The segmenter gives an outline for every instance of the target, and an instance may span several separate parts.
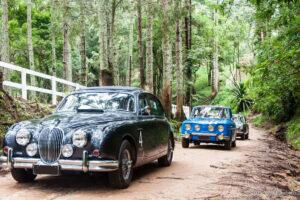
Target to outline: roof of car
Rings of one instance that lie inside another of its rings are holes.
[[[202,105],[198,106],[194,106],[194,108],[207,107],[220,108],[224,108],[229,109],[231,108],[227,106],[213,105]]]
[[[98,87],[88,87],[75,90],[73,93],[78,93],[91,92],[108,91],[122,91],[131,93],[138,92],[143,92],[144,90],[140,88],[135,87],[123,86],[100,86]]]

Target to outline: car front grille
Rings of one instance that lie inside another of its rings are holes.
[[[52,164],[56,162],[59,158],[61,153],[61,149],[63,137],[64,134],[62,129],[56,127],[51,129],[49,128],[43,129],[41,133],[40,134],[38,143],[39,151],[40,156],[42,161],[47,164]]]

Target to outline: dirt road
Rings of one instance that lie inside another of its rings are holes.
[[[90,199],[102,199],[119,200],[132,199],[136,200],[149,199],[237,199],[276,199],[274,198],[295,199],[300,198],[300,172],[298,167],[300,166],[300,157],[299,152],[295,152],[287,149],[285,144],[280,143],[269,137],[262,131],[251,127],[250,132],[250,140],[242,141],[237,141],[237,147],[230,151],[224,150],[220,147],[212,145],[194,146],[188,149],[182,149],[180,143],[177,144],[174,154],[174,161],[170,167],[166,168],[160,168],[154,163],[135,170],[134,179],[131,186],[125,190],[117,190],[107,187],[106,175],[66,175],[59,177],[52,177],[48,176],[38,177],[34,183],[26,184],[18,184],[11,178],[10,174],[3,174],[0,178],[0,200],[35,199],[75,200]]]

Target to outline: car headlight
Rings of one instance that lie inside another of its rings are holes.
[[[185,129],[187,130],[191,130],[191,124],[185,124]]]
[[[195,127],[194,127],[196,131],[200,131],[201,128],[200,125],[195,125]]]
[[[86,132],[82,131],[83,130],[79,130],[75,132],[74,132],[72,137],[73,145],[75,145],[75,146],[80,148],[84,147],[87,143],[87,139]]]
[[[22,145],[20,146],[24,146],[28,144],[30,140],[30,136],[31,136],[29,131],[26,129],[23,128],[19,130],[16,135],[16,140],[17,144]]]
[[[27,144],[26,151],[27,155],[31,157],[36,155],[38,150],[38,147],[36,143],[32,143],[28,145]]]
[[[210,132],[214,131],[214,126],[210,125],[209,124],[208,129]]]
[[[224,130],[224,126],[223,125],[219,125],[218,127],[218,131],[221,132],[225,131]]]
[[[73,154],[73,148],[71,144],[67,144],[63,146],[62,149],[62,155],[67,158],[71,157]]]

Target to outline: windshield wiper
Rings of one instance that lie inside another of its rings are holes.
[[[89,108],[85,109],[77,108],[77,112],[97,112],[104,113],[104,110],[103,109],[93,108]]]

